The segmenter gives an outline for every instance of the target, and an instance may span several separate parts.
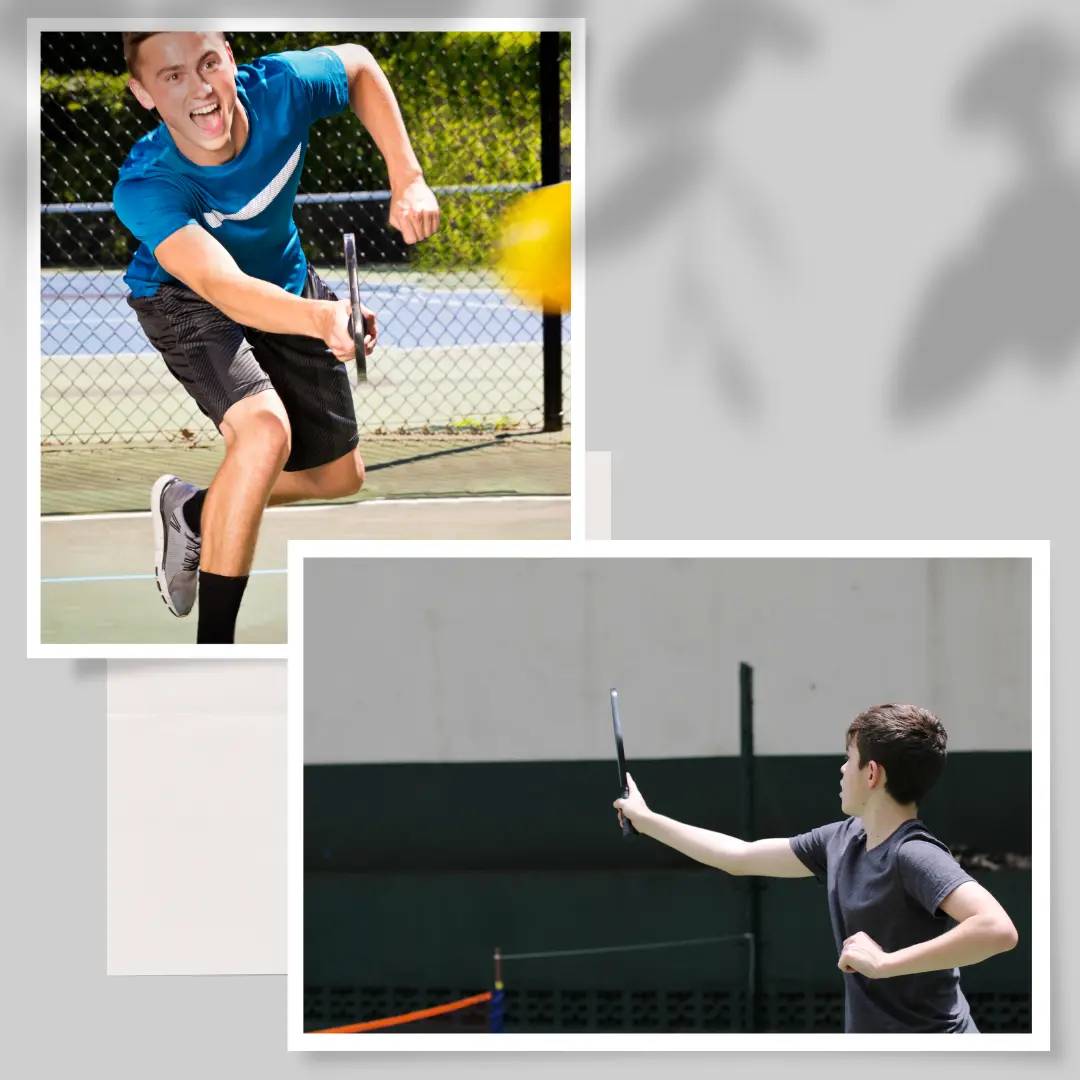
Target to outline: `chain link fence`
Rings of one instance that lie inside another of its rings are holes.
[[[491,266],[499,217],[510,201],[534,186],[570,178],[570,33],[308,33],[229,33],[237,64],[274,52],[356,41],[368,47],[390,80],[426,178],[440,199],[441,225],[435,237],[409,248],[387,223],[389,196],[385,162],[351,110],[314,124],[294,214],[307,258],[339,296],[346,296],[342,234],[355,233],[359,255],[362,299],[379,316],[380,344],[369,361],[370,381],[353,390],[362,438],[492,435],[559,429],[570,422],[569,316],[546,318],[523,307],[502,286]],[[111,196],[120,166],[135,141],[159,122],[129,92],[119,32],[54,32],[41,34],[41,443],[43,451],[214,447],[219,436],[145,339],[126,300],[123,274],[138,245],[111,210]]]

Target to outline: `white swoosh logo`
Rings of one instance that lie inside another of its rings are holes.
[[[219,228],[224,221],[241,220],[249,220],[263,211],[280,193],[298,165],[303,145],[299,143],[289,159],[272,181],[237,213],[227,214],[216,210],[204,213],[204,218],[212,229]]]

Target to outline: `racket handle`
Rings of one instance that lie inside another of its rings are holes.
[[[353,315],[350,315],[348,322],[348,332],[353,338],[359,355],[364,355],[363,340],[367,333],[367,321],[365,316],[361,312],[361,319],[363,326],[363,332],[361,336],[357,337],[354,327]]]
[[[355,238],[354,234],[345,234],[344,243],[346,267],[350,296],[351,314],[349,320],[349,333],[353,337],[355,354],[354,361],[357,381],[357,385],[367,381],[367,366],[364,340],[367,335],[367,321],[362,312],[360,303]],[[359,323],[359,334],[356,330]]]
[[[622,832],[624,839],[630,839],[639,833],[626,816],[625,813],[620,813],[620,820]],[[630,790],[624,789],[622,797],[627,798]]]

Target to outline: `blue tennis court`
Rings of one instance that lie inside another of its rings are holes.
[[[384,280],[406,276],[390,272],[361,278],[362,300],[377,314],[380,348],[424,349],[466,345],[473,346],[532,344],[540,340],[542,317],[518,304],[513,297],[484,284],[449,288],[414,280]],[[41,274],[41,351],[43,356],[110,355],[149,350],[134,313],[124,301],[128,291],[121,271],[47,270]],[[318,269],[321,276],[340,298],[348,296],[348,287],[341,270]],[[569,341],[569,315],[564,319],[563,340]]]

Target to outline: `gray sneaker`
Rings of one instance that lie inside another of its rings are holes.
[[[174,475],[167,474],[158,478],[151,491],[151,505],[155,537],[155,568],[157,584],[163,600],[173,614],[179,617],[187,616],[193,608],[197,595],[201,537],[190,530],[183,513],[183,506],[199,489],[182,481]]]

